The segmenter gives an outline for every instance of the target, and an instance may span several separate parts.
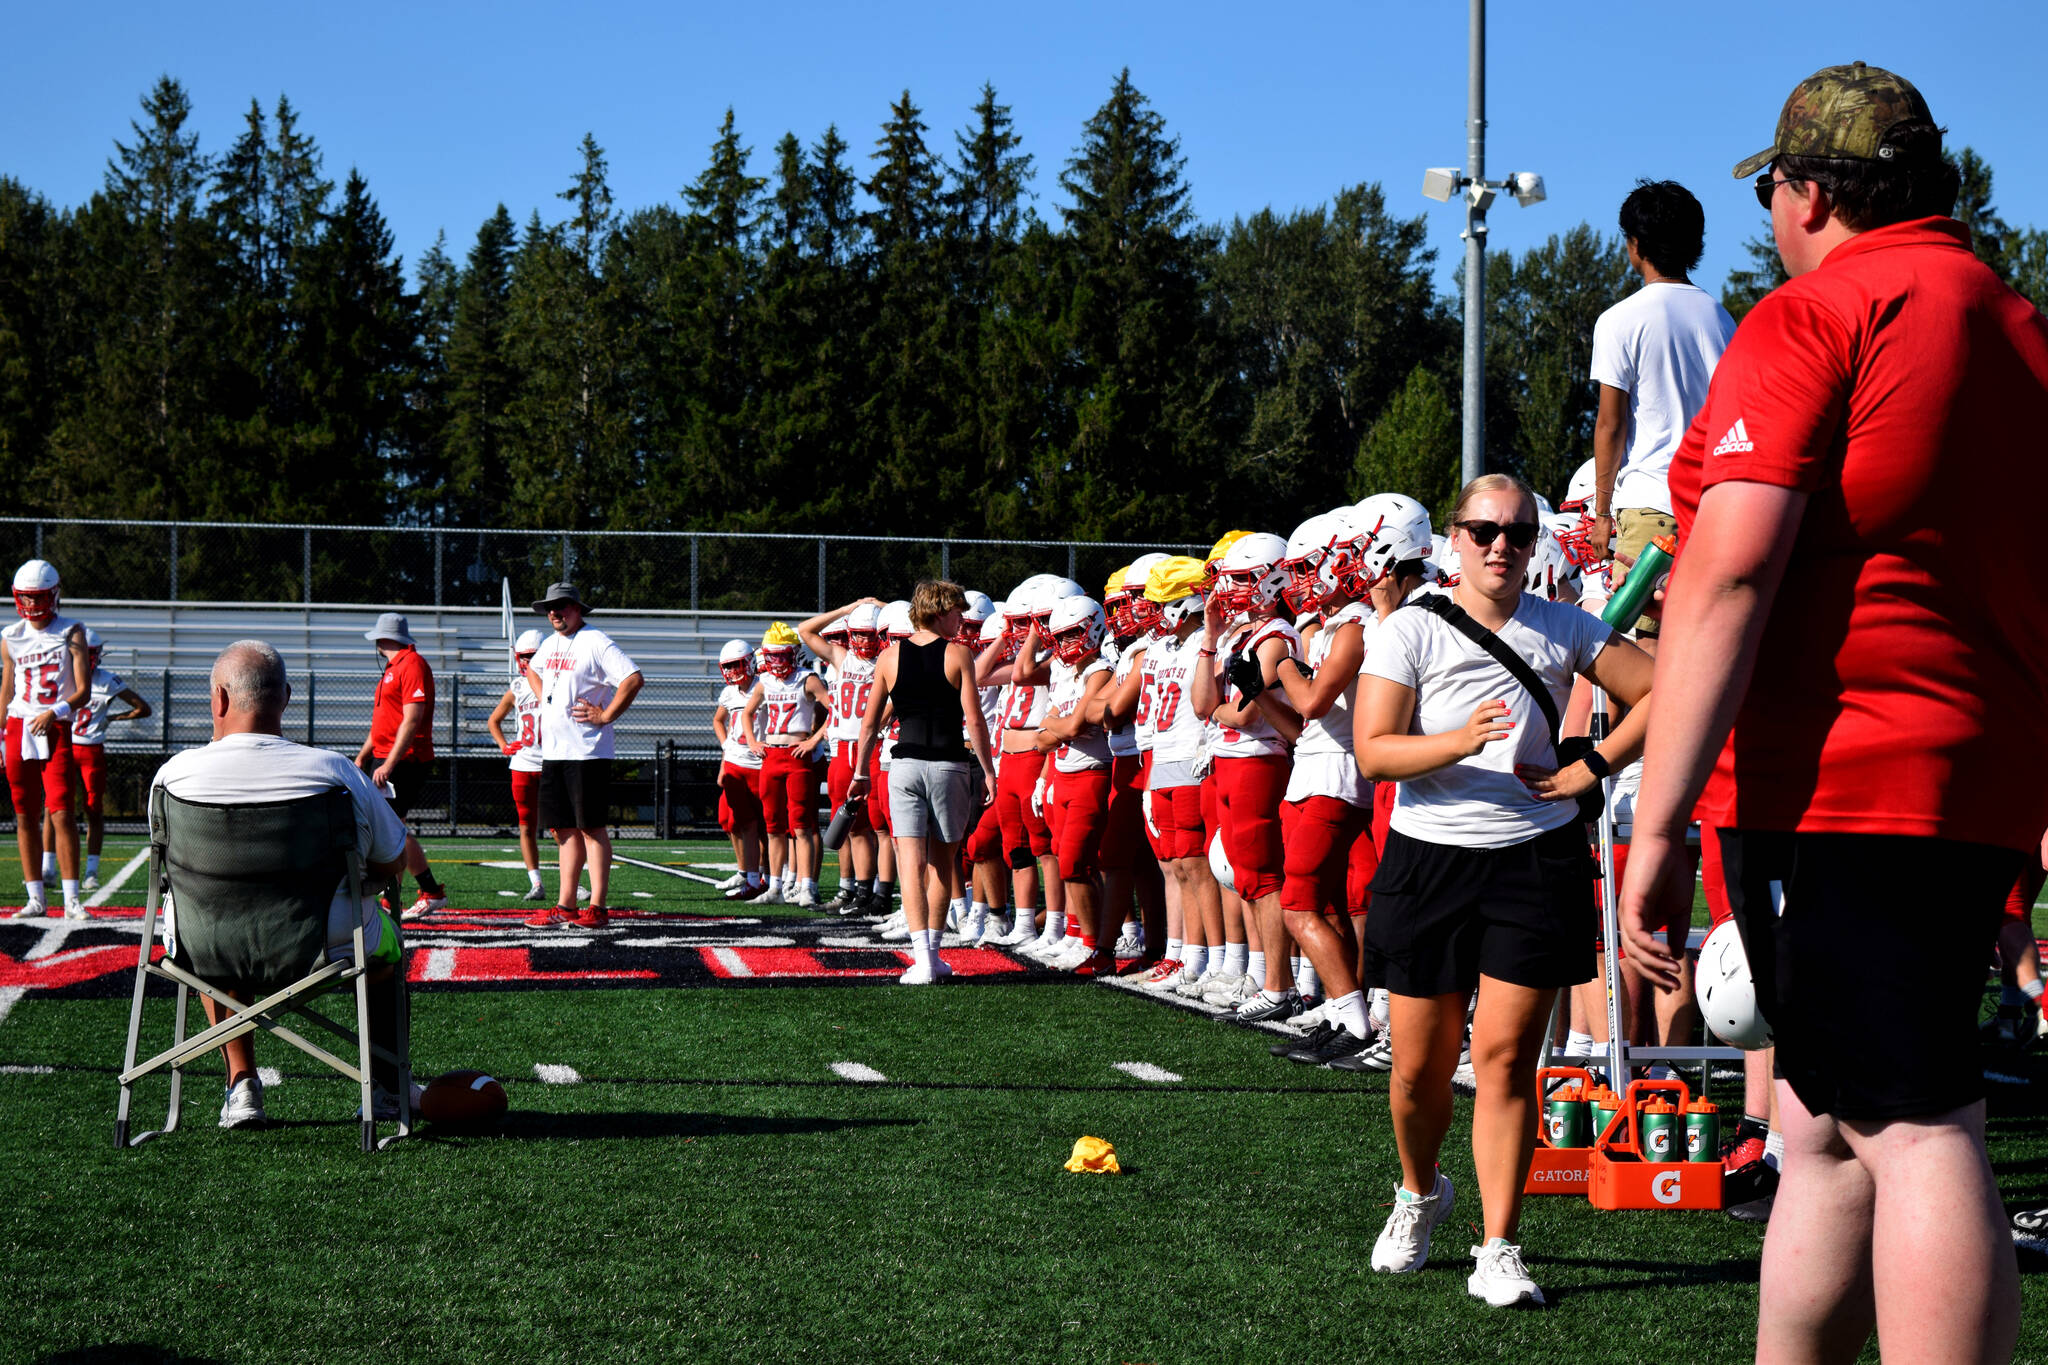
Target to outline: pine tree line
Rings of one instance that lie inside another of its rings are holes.
[[[408,282],[376,200],[355,170],[337,186],[288,100],[249,108],[243,132],[221,155],[200,150],[179,83],[160,80],[88,204],[63,212],[17,181],[0,177],[0,468],[25,512],[50,515],[630,530],[697,529],[1185,541],[1233,524],[1285,528],[1340,497],[1401,488],[1440,505],[1453,490],[1458,455],[1456,301],[1435,294],[1423,218],[1393,216],[1377,183],[1342,186],[1326,206],[1211,225],[1196,221],[1178,139],[1124,71],[1053,175],[1062,199],[1048,216],[1035,199],[1042,171],[994,90],[984,86],[966,129],[936,135],[906,90],[865,152],[831,129],[808,147],[787,134],[758,161],[728,110],[701,174],[672,203],[625,211],[613,201],[603,147],[586,135],[552,216],[492,213],[459,260],[437,241]],[[1595,394],[1587,376],[1593,318],[1634,285],[1617,241],[1583,224],[1526,253],[1490,257],[1489,460],[1554,490],[1589,451]],[[2039,238],[1998,225],[2016,271],[2038,270]],[[1979,216],[1996,223],[1984,169]]]

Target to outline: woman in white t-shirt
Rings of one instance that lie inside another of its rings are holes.
[[[1357,761],[1365,778],[1401,783],[1366,925],[1367,972],[1390,993],[1393,1053],[1390,1102],[1404,1178],[1372,1256],[1373,1270],[1398,1273],[1419,1269],[1427,1259],[1430,1233],[1451,1211],[1453,1189],[1436,1164],[1449,1123],[1468,997],[1478,990],[1470,1043],[1476,1090],[1472,1140],[1486,1230],[1468,1290],[1496,1307],[1543,1302],[1512,1241],[1535,1140],[1535,1073],[1554,996],[1590,972],[1588,912],[1593,871],[1577,797],[1641,750],[1652,669],[1648,656],[1578,607],[1524,593],[1525,569],[1539,526],[1529,488],[1506,475],[1485,475],[1465,487],[1451,525],[1461,581],[1447,593],[1425,592],[1379,624],[1359,679]],[[1575,676],[1582,673],[1634,709],[1592,755],[1559,771],[1546,711],[1510,669],[1430,606],[1453,605],[1525,663],[1561,713]]]

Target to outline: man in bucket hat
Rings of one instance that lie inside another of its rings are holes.
[[[355,761],[386,796],[401,821],[407,818],[429,776],[434,755],[432,737],[435,689],[432,669],[418,651],[405,615],[386,611],[364,635],[377,649],[386,667],[373,692],[373,722]],[[398,916],[404,920],[417,920],[445,908],[445,889],[434,876],[420,844],[408,826],[403,861],[419,885],[419,897]],[[395,904],[386,907],[398,914]]]
[[[2023,501],[2037,478],[2038,432],[2048,427],[2048,321],[1974,257],[1967,228],[1950,218],[1959,183],[1924,98],[1898,75],[1859,63],[1818,71],[1786,100],[1772,145],[1735,166],[1766,208],[1789,281],[1762,299],[1738,327],[1670,470],[1682,546],[1664,607],[1657,689],[1622,906],[1629,958],[1667,990],[1677,982],[1675,956],[1649,929],[1669,896],[1692,899],[1684,829],[1694,810],[1718,831],[1728,899],[1775,1042],[1776,1096],[1785,1146],[1760,1275],[1758,1357],[1766,1359],[1853,1359],[1874,1327],[1885,1359],[2009,1360],[2020,1325],[2016,1265],[1984,1146],[1985,1097],[1975,1033],[1984,975],[2008,890],[2048,829],[2048,791],[2035,778],[2048,761],[2048,588],[2023,525],[2002,526],[1999,499]]]
[[[629,707],[644,681],[635,663],[603,632],[585,623],[587,608],[573,583],[557,582],[532,607],[547,617],[555,633],[527,664],[527,684],[541,700],[542,763],[539,806],[539,823],[553,831],[558,845],[560,877],[558,905],[526,921],[531,927],[608,927],[607,897],[610,859],[609,815],[614,723]],[[591,904],[579,914],[575,906],[578,881],[586,863],[591,877]]]

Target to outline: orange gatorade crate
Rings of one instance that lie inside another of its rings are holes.
[[[1591,1107],[1588,1097],[1593,1083],[1589,1072],[1579,1067],[1545,1067],[1538,1071],[1539,1125],[1538,1140],[1525,1186],[1525,1194],[1585,1194],[1588,1188],[1593,1150]],[[1563,1082],[1552,1089],[1549,1084],[1554,1078]]]
[[[1684,1161],[1683,1116],[1692,1097],[1681,1079],[1632,1081],[1608,1133],[1601,1134],[1593,1153],[1587,1189],[1589,1201],[1597,1208],[1656,1210],[1671,1209],[1720,1210],[1723,1206],[1721,1163]],[[1680,1160],[1647,1160],[1640,1141],[1647,1126],[1654,1147],[1660,1135],[1660,1121],[1677,1119],[1675,1150]],[[1676,1094],[1675,1105],[1654,1100],[1646,1111],[1640,1097],[1660,1092]]]

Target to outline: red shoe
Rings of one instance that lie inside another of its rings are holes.
[[[1112,954],[1097,953],[1086,959],[1072,969],[1072,974],[1083,977],[1112,976],[1116,974],[1116,960]]]
[[[1749,1136],[1736,1143],[1723,1157],[1724,1173],[1730,1175],[1754,1163],[1762,1161],[1765,1153],[1765,1138],[1756,1136]]]
[[[574,918],[573,922],[577,927],[585,929],[601,929],[609,927],[608,908],[596,906],[584,907]]]
[[[560,906],[554,906],[523,921],[526,927],[539,928],[559,928],[576,923],[576,912]]]

